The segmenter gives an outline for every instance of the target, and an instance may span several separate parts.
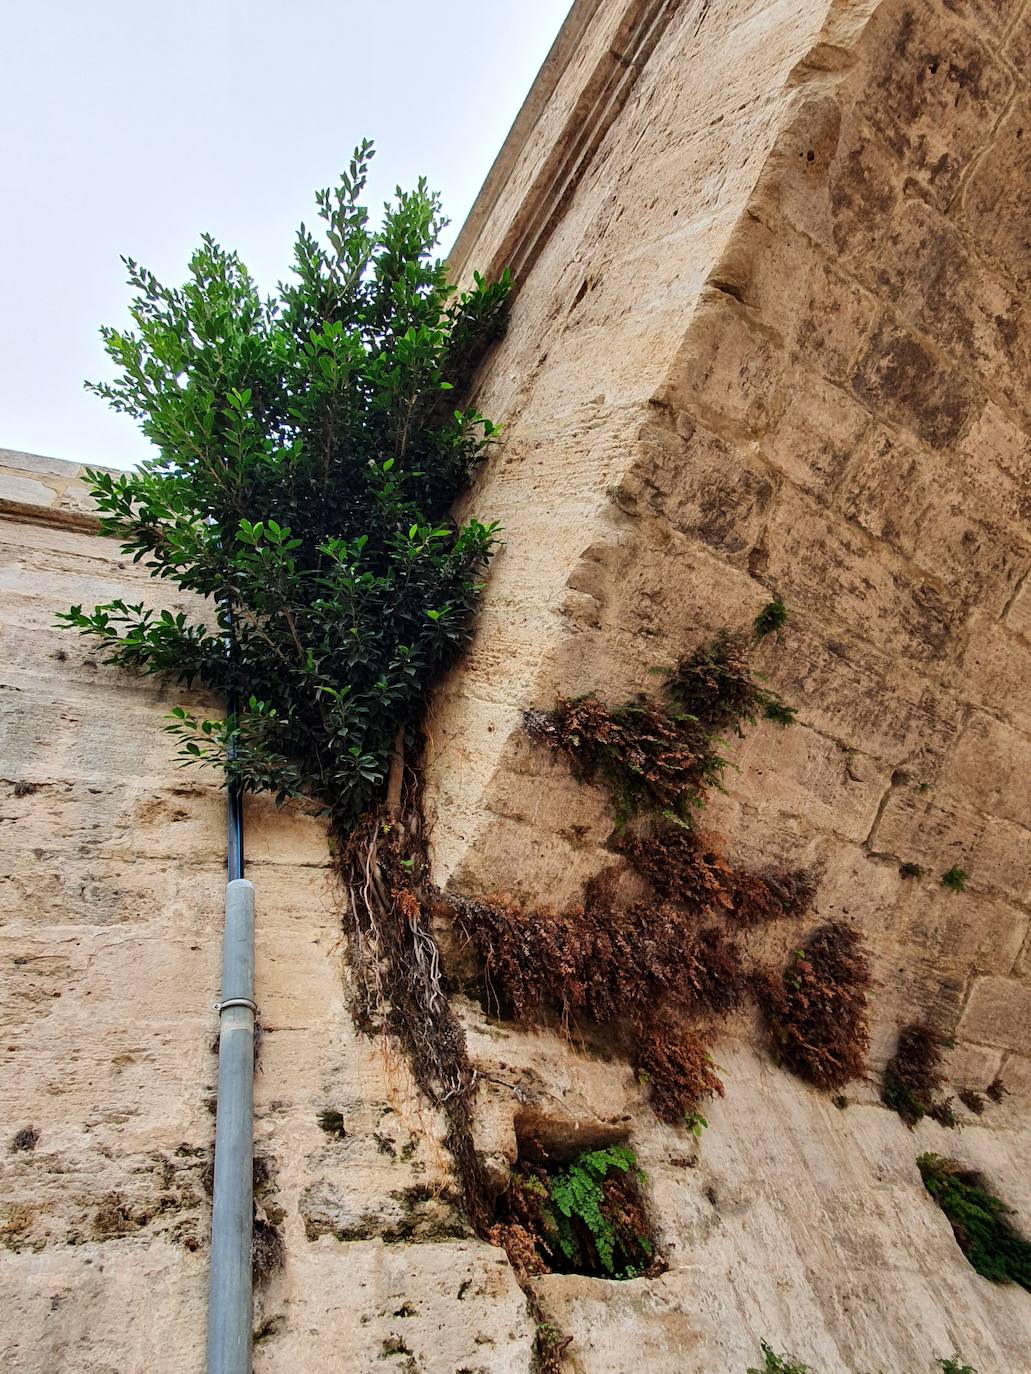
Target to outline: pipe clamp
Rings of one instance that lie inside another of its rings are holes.
[[[234,1007],[241,1006],[249,1008],[256,1017],[258,1014],[258,1008],[256,1003],[252,999],[246,998],[232,998],[221,1001],[217,1001],[212,1004],[213,1010],[220,1015],[223,1010]]]

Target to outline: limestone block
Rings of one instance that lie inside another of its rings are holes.
[[[740,449],[726,443],[710,432],[687,421],[682,427],[682,440],[652,480],[661,489],[656,490],[650,505],[664,514],[674,528],[740,564],[759,539],[775,500],[777,481],[763,463]],[[651,477],[641,463],[634,469],[634,477],[644,481]]]
[[[959,1089],[969,1089],[982,1093],[997,1077],[1002,1064],[1003,1052],[960,1040],[948,1051],[947,1064],[948,1083]]]
[[[954,457],[907,441],[896,433],[877,426],[862,445],[841,486],[840,504],[845,514],[946,584],[963,606],[980,601],[992,609],[1005,607],[1031,556],[1031,548],[998,511],[998,494],[982,483],[973,487],[957,472]]]
[[[976,241],[981,252],[990,258],[996,270],[1009,275],[1020,286],[1025,287],[1031,276],[1031,250],[1026,229],[1031,203],[1030,181],[1031,159],[1026,132],[1031,122],[1031,101],[1023,94],[1004,116],[992,144],[991,153],[979,159],[961,193],[958,217]],[[1024,54],[1031,52],[1031,42],[1026,42]],[[1020,64],[1020,55],[1014,52],[1014,59]],[[1026,75],[1027,65],[1024,61],[1023,70]]]
[[[1007,279],[988,270],[964,244],[962,235],[944,215],[918,199],[902,203],[872,271],[881,296],[890,300],[900,317],[937,342],[954,360],[979,370],[989,384],[1018,406],[1024,403],[1022,381],[1028,372],[1027,329],[1023,327],[1021,298]]]
[[[55,484],[59,486],[78,475],[81,470],[64,460],[47,456],[0,448],[0,467],[6,470],[11,469],[17,472],[29,473],[43,477],[55,477],[62,480]],[[48,507],[51,503],[50,499],[44,499],[41,504]]]
[[[883,5],[872,23],[868,46],[868,117],[926,197],[941,208],[947,207],[958,189],[961,178],[987,140],[1012,91],[1014,82],[1008,71],[974,29],[949,15],[945,8],[925,1],[916,6]]]
[[[157,1374],[201,1374],[204,1368],[204,1322],[206,1283],[206,1259],[167,1244],[149,1245],[135,1238],[33,1255],[0,1255],[0,1291],[6,1316],[0,1343],[0,1356],[6,1369],[20,1371],[41,1368],[107,1374],[113,1370],[150,1370]]]
[[[823,500],[837,487],[872,422],[869,413],[845,390],[801,367],[793,367],[784,377],[772,407],[778,419],[761,441],[761,451],[768,462],[797,484]]]
[[[738,303],[721,292],[709,292],[698,305],[691,330],[676,361],[671,380],[661,391],[661,400],[679,410],[689,411],[716,433],[747,438],[763,431],[769,421],[771,400],[787,361],[773,340],[754,326]]]
[[[902,190],[902,167],[881,137],[857,112],[843,127],[836,155],[828,175],[831,244],[843,263],[859,269],[877,260],[879,248],[887,233]]]
[[[1026,1097],[1031,1094],[1031,1057],[1010,1054],[1005,1056],[1000,1076],[1006,1088],[1015,1095]]]
[[[936,875],[957,864],[966,869],[976,887],[995,888],[1018,901],[1026,902],[1031,891],[1028,873],[1031,865],[1031,833],[1024,827],[1005,820],[987,817],[966,805],[956,803],[942,793],[934,791],[926,795],[907,789],[894,789],[887,800],[870,840],[874,849],[919,864],[928,872]]]
[[[780,500],[777,522],[767,527],[764,574],[801,619],[824,626],[848,623],[849,633],[873,643],[882,652],[899,655],[912,662],[939,662],[948,654],[959,620],[954,603],[930,578],[915,578],[909,565],[859,529],[835,519],[804,494],[785,487]]]
[[[1006,615],[1006,623],[1012,627],[1026,641],[1031,641],[1031,582],[1025,577],[1013,598]]]
[[[921,674],[908,670],[906,664],[881,654],[868,645],[837,637],[831,629],[822,633],[797,617],[790,621],[779,639],[761,646],[755,656],[756,666],[788,703],[798,708],[800,720],[843,745],[903,768],[921,781],[935,778],[957,732],[962,709],[959,702],[940,692],[929,692]]]
[[[39,507],[49,507],[57,502],[57,493],[53,488],[35,478],[5,469],[0,472],[0,501]]]
[[[958,1030],[963,1037],[985,1044],[1018,1051],[1024,1054],[1031,1052],[1031,987],[1015,978],[983,977],[975,981]]]
[[[873,296],[830,263],[822,263],[810,277],[805,308],[801,316],[795,337],[795,357],[800,365],[837,384],[847,384],[876,318],[877,308]]]
[[[1031,514],[1031,448],[1026,427],[1019,424],[990,398],[957,444],[958,474],[963,484],[980,507],[995,500],[996,521],[1013,526],[1026,540],[1027,522]]]
[[[858,842],[868,836],[889,779],[886,769],[864,756],[850,756],[842,747],[798,723],[787,729],[767,722],[751,731],[743,744],[730,752],[739,771],[732,784],[734,795],[750,804],[757,813],[784,811],[800,802],[810,825]]]
[[[1031,766],[1031,738],[982,712],[974,712],[966,724],[955,751],[942,776],[942,783],[956,793],[966,792],[976,797],[980,808],[989,815],[999,816],[1026,828],[1029,822],[1027,780]]]
[[[851,378],[851,385],[856,396],[880,416],[914,433],[933,448],[945,448],[953,443],[976,408],[973,387],[962,374],[941,361],[890,312],[884,312]]]
[[[403,1368],[407,1360],[425,1374],[452,1374],[464,1368],[491,1374],[506,1374],[528,1364],[535,1329],[504,1252],[481,1242],[438,1243],[384,1246],[381,1241],[341,1243],[328,1236],[300,1252],[286,1278],[265,1297],[265,1309],[272,1322],[278,1312],[284,1319],[273,1327],[275,1337],[255,1351],[255,1371],[317,1368],[331,1350],[331,1359],[343,1367],[365,1370]]]

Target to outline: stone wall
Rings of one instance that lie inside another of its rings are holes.
[[[716,2],[665,6],[602,4],[533,134],[501,153],[490,212],[457,246],[463,265],[527,259],[509,335],[479,379],[478,408],[506,422],[506,437],[470,505],[507,531],[474,650],[435,702],[431,797],[437,877],[462,892],[509,891],[550,906],[570,900],[610,858],[611,810],[522,733],[521,710],[592,690],[618,701],[723,625],[744,627],[774,593],[791,607],[789,629],[761,649],[760,668],[800,715],[796,727],[761,726],[733,751],[740,771],[706,817],[741,862],[812,862],[822,871],[816,916],[845,918],[863,930],[876,964],[874,1068],[891,1053],[899,1021],[930,1015],[958,1036],[950,1067],[955,1087],[983,1087],[998,1071],[1016,1094],[1031,1089],[1027,688],[1031,687],[1028,402],[1028,15],[1026,6],[948,1],[786,4]],[[678,1257],[666,1278],[603,1296],[599,1283],[553,1278],[545,1284],[587,1370],[620,1369],[615,1333],[632,1331],[659,1370],[743,1369],[760,1333],[797,1350],[819,1370],[929,1370],[932,1354],[959,1348],[983,1372],[1026,1368],[1031,1299],[978,1280],[922,1193],[913,1158],[937,1147],[983,1167],[1014,1205],[1028,1207],[1024,1106],[986,1116],[954,1135],[924,1124],[912,1135],[866,1091],[841,1114],[755,1058],[756,1027],[739,1024],[716,1053],[729,1072],[727,1100],[713,1107],[696,1169],[678,1176],[668,1162],[678,1148],[628,1105]],[[614,115],[583,96],[658,18],[665,24]],[[549,179],[549,147],[566,148],[571,124],[593,118],[604,128],[569,180]],[[938,877],[955,864],[971,873],[967,893],[950,894]],[[566,1072],[591,1103],[590,1070],[570,1056]],[[925,869],[916,883],[898,872],[904,861]]]
[[[728,1089],[701,1141],[655,1121],[627,1066],[578,1054],[558,1036],[517,1032],[462,1002],[474,1060],[485,1073],[476,1126],[487,1159],[513,1158],[518,1120],[572,1139],[630,1138],[648,1173],[648,1198],[670,1270],[624,1284],[552,1274],[537,1283],[549,1315],[574,1338],[565,1361],[572,1374],[744,1374],[763,1337],[827,1374],[931,1374],[934,1356],[960,1350],[980,1374],[1015,1374],[1030,1367],[1031,1296],[977,1278],[920,1185],[914,1156],[933,1147],[980,1167],[1031,1228],[1027,1101],[1031,1086],[1027,788],[1031,623],[1026,376],[1028,12],[1003,0],[579,0],[457,244],[455,270],[517,265],[519,287],[509,334],[486,365],[475,402],[507,430],[469,505],[506,526],[473,650],[434,700],[427,779],[437,881],[463,894],[502,890],[558,906],[611,858],[609,808],[524,737],[522,710],[594,688],[613,700],[649,684],[648,671],[782,594],[793,617],[760,666],[800,715],[791,731],[761,726],[733,751],[741,770],[709,814],[736,859],[818,864],[817,915],[852,920],[869,941],[877,976],[874,1069],[890,1050],[898,1020],[931,1012],[957,1031],[951,1082],[980,1089],[1000,1071],[1012,1096],[954,1133],[924,1122],[912,1133],[878,1103],[875,1074],[843,1111],[773,1066],[744,1016],[715,1050]],[[160,721],[181,695],[98,666],[87,645],[52,628],[54,609],[157,588],[97,537],[74,467],[8,453],[0,477],[2,745],[3,1114],[9,1138],[0,1144],[0,1360],[17,1373],[202,1370],[213,1054],[224,876],[222,799],[213,781],[177,770]],[[356,1039],[345,1010],[339,913],[316,817],[250,805],[247,861],[258,892],[258,992],[263,1028],[257,1085],[261,1215],[285,1238],[285,1265],[258,1291],[254,1369],[460,1374],[529,1370],[534,1325],[503,1252],[464,1234],[435,1123],[383,1046]],[[937,875],[958,862],[972,875],[967,893],[948,894]],[[903,881],[901,861],[920,863],[927,878]]]

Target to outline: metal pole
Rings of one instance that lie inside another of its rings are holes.
[[[242,879],[244,871],[244,848],[242,810],[242,799],[238,782],[230,780],[227,784],[227,881]]]
[[[238,782],[227,778],[227,879],[221,1000],[216,1005],[220,1017],[217,1103],[208,1316],[207,1374],[251,1374],[252,1340],[253,1121],[254,1038],[256,1007],[254,1000],[254,887],[244,876],[242,797]],[[239,706],[236,691],[231,687],[227,699],[228,715],[235,717]],[[226,602],[228,651],[232,661],[232,607]],[[231,757],[235,752],[232,737],[228,743]]]
[[[254,1037],[254,887],[248,880],[237,878],[227,884],[220,1028],[208,1325],[208,1374],[251,1374],[252,1288],[251,1255],[253,1214],[252,1188]]]

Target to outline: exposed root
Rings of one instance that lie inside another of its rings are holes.
[[[393,816],[382,814],[366,817],[344,836],[336,836],[336,867],[346,895],[354,1023],[366,1033],[387,1032],[402,1045],[415,1082],[432,1105],[442,1110],[448,1123],[444,1141],[453,1158],[469,1222],[483,1235],[487,1220],[481,1171],[472,1141],[470,1103],[476,1089],[476,1073],[469,1061],[464,1031],[443,989],[439,952],[423,910],[427,870],[417,789],[411,784]]]

